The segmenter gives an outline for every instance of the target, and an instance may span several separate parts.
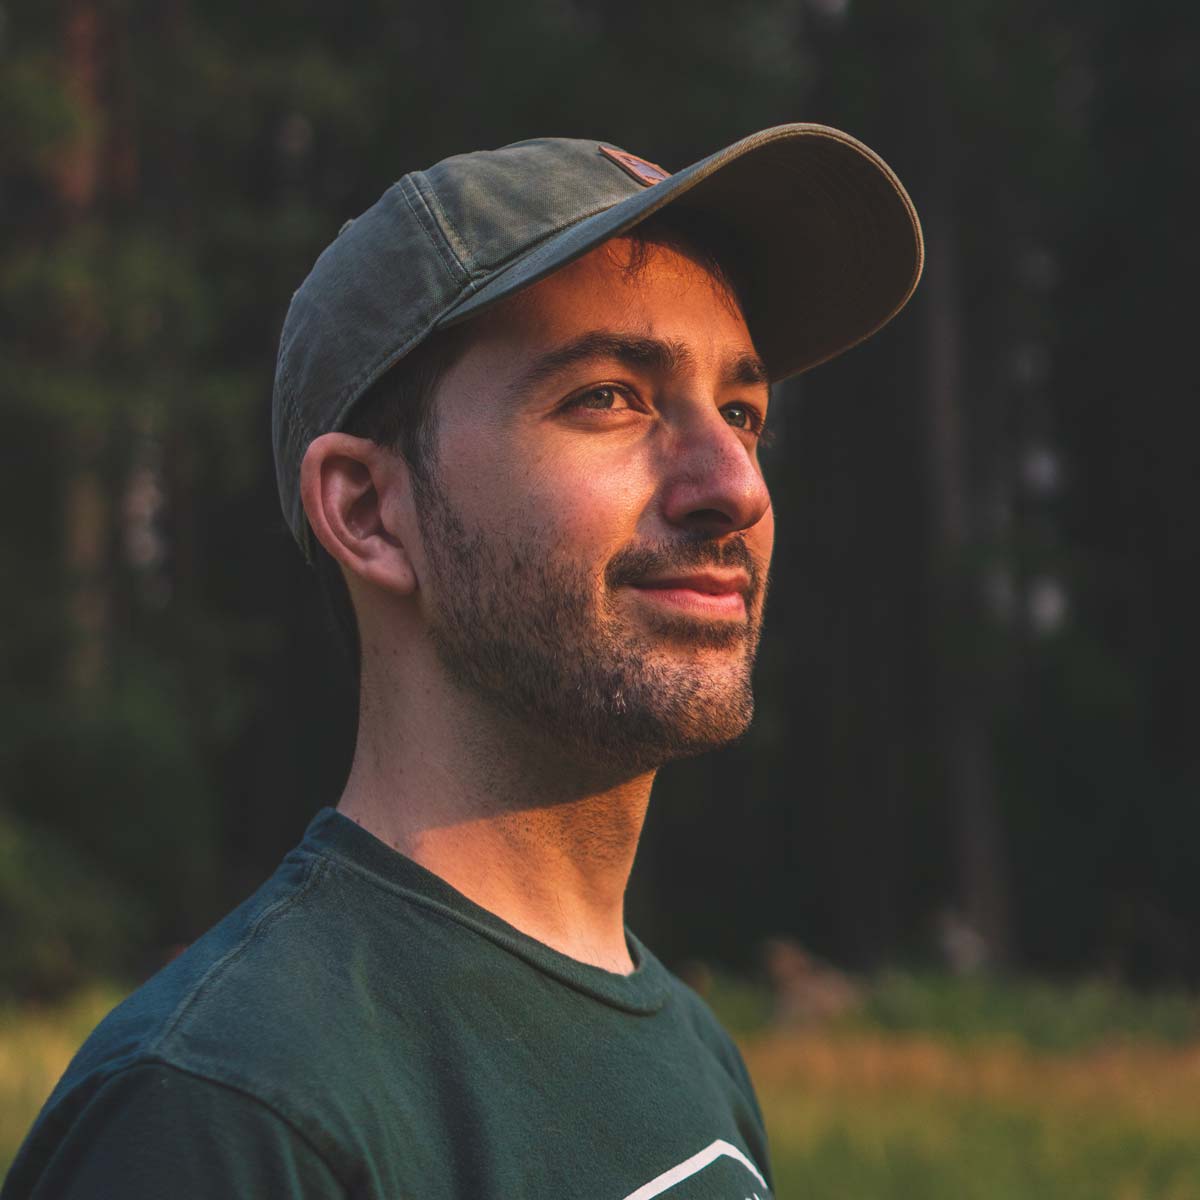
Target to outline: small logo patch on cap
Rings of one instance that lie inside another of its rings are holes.
[[[663,168],[640,157],[607,145],[600,145],[598,150],[636,180],[646,186],[651,186],[669,177],[670,173]]]

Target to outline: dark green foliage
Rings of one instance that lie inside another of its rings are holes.
[[[83,855],[70,840],[3,814],[0,818],[0,919],[6,932],[4,952],[0,957],[0,989],[6,997],[52,997],[124,964],[130,945],[138,945],[147,935],[147,913],[138,897],[123,892],[106,881],[101,865]]]
[[[6,437],[0,799],[5,925],[20,931],[0,955],[0,988],[43,992],[192,936],[267,871],[317,807],[336,798],[352,743],[354,704],[276,505],[267,431],[276,337],[290,295],[325,242],[401,173],[452,152],[543,133],[605,138],[673,168],[758,127],[800,118],[840,124],[878,148],[908,183],[930,233],[930,273],[915,303],[878,339],[778,394],[770,465],[780,532],[755,728],[740,748],[664,772],[632,893],[632,922],[666,954],[750,963],[761,936],[788,932],[834,960],[864,965],[932,957],[937,913],[971,905],[968,863],[981,846],[1005,885],[994,920],[1015,963],[1185,981],[1200,974],[1194,709],[1200,540],[1190,294],[1200,255],[1194,158],[1200,19],[1192,6],[925,0],[696,5],[566,2],[425,5],[76,0],[0,7],[0,402]],[[948,533],[947,494],[929,398],[951,371],[964,520]],[[954,753],[970,737],[985,774],[984,823],[971,826]]]
[[[855,1027],[907,1033],[923,1033],[965,1041],[1009,1038],[1033,1049],[1072,1052],[1124,1041],[1178,1044],[1192,1043],[1200,1032],[1200,1008],[1190,994],[1165,991],[1149,996],[1098,979],[1067,985],[1047,982],[998,979],[981,976],[958,978],[942,974],[916,975],[887,972],[866,989],[863,1010],[849,1021]]]

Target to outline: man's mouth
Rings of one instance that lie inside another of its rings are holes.
[[[699,616],[742,618],[746,613],[746,596],[750,586],[749,577],[745,571],[712,569],[640,579],[630,584],[633,589],[653,603],[682,612],[689,612]]]

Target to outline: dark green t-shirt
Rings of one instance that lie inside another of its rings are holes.
[[[573,960],[524,935],[332,810],[321,812],[302,841],[258,892],[116,1009],[92,1034],[55,1090],[12,1167],[1,1198],[78,1198],[353,1197],[365,1200],[585,1200],[765,1200],[772,1195],[762,1119],[740,1056],[704,1004],[631,936],[636,971],[624,977]]]

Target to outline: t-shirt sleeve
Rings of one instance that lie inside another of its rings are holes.
[[[744,1128],[742,1132],[747,1140],[747,1147],[765,1175],[770,1186],[774,1188],[765,1121],[750,1075],[741,1053],[733,1039],[721,1025],[707,1003],[687,985],[679,981],[678,986],[691,1011],[698,1034],[728,1074],[753,1117],[753,1128]]]
[[[344,1200],[346,1192],[316,1149],[269,1106],[235,1089],[159,1064],[143,1064],[118,1072],[95,1093],[52,1148],[29,1195],[36,1200],[96,1200],[100,1197],[119,1197],[123,1200],[193,1200],[268,1196],[282,1200]]]

